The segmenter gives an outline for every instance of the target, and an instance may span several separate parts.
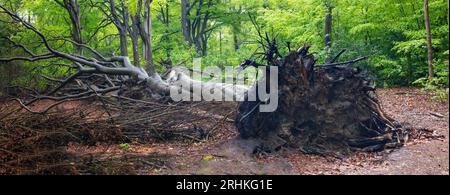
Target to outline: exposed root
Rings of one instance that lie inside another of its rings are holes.
[[[375,91],[368,76],[356,68],[349,66],[363,58],[342,63],[334,63],[315,66],[316,60],[313,55],[308,54],[308,45],[296,51],[291,53],[282,59],[273,63],[279,65],[279,86],[278,90],[280,103],[277,112],[267,113],[262,113],[252,108],[264,102],[243,102],[240,106],[236,122],[237,127],[242,137],[260,139],[262,143],[259,149],[269,151],[277,150],[282,146],[287,146],[298,148],[303,152],[320,154],[339,153],[347,153],[353,150],[364,151],[379,151],[386,148],[399,147],[405,143],[412,133],[411,129],[405,129],[396,121],[384,113],[374,92]]]

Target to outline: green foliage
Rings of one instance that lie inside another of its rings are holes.
[[[121,143],[123,144],[119,144],[119,148],[122,150],[126,150],[130,148],[132,146],[128,143]]]
[[[426,77],[418,79],[417,80],[413,82],[413,84],[421,86],[424,90],[429,91],[431,91],[436,99],[443,100],[448,99],[449,91],[448,92],[449,81],[448,64],[448,60],[446,63],[436,62],[436,66],[435,67],[436,71],[436,75],[435,76],[431,81],[427,78]]]
[[[369,60],[357,65],[374,75],[377,85],[384,87],[418,85],[438,90],[448,88],[448,41],[447,0],[430,1],[430,14],[434,59],[435,78],[430,82],[423,78],[427,78],[427,54],[423,10],[423,1],[411,0],[338,0],[317,1],[313,0],[213,0],[215,5],[207,10],[212,14],[207,26],[214,27],[208,33],[207,55],[202,58],[203,66],[236,66],[251,56],[259,46],[257,32],[248,16],[253,15],[263,31],[276,38],[282,55],[287,53],[287,42],[290,42],[292,50],[309,43],[319,59],[318,63],[322,63],[333,54],[345,48],[349,50],[339,59],[343,61],[361,56],[368,56]],[[152,44],[154,61],[157,70],[161,72],[166,69],[157,62],[169,59],[176,65],[192,66],[192,59],[197,56],[195,46],[190,46],[184,39],[181,32],[180,17],[181,13],[180,0],[153,0],[151,5],[152,23]],[[70,19],[66,11],[53,1],[43,0],[0,0],[1,4],[11,6],[29,20],[49,38],[70,37],[71,32]],[[87,1],[80,1],[82,32],[85,42],[105,55],[119,54],[119,39],[117,29],[113,24],[105,24],[106,15]],[[19,63],[16,70],[0,65],[2,73],[11,72],[1,77],[11,81],[1,85],[16,84],[42,88],[46,84],[39,75],[62,77],[71,73],[62,68],[50,69],[46,68],[52,61],[43,61],[37,65],[29,63]],[[41,44],[37,44],[38,37],[22,27],[0,22],[0,34],[26,45],[31,45],[35,53],[46,52]],[[332,46],[329,51],[324,49],[324,31],[327,6],[332,6],[333,23],[332,28]],[[0,56],[23,55],[23,51],[18,48],[11,49],[11,44],[0,39]],[[61,50],[69,52],[74,50],[73,45],[63,41],[52,40],[51,44]],[[136,13],[138,0],[123,0],[131,15]],[[168,23],[164,23],[161,18],[167,5],[169,14]],[[0,21],[12,21],[6,15],[0,13]],[[190,20],[194,20],[196,12],[193,8]],[[104,2],[100,0],[91,0],[95,2]],[[131,43],[129,49],[131,56]]]

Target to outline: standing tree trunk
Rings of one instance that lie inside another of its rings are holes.
[[[223,51],[222,46],[222,39],[223,39],[222,35],[222,31],[219,31],[219,54],[222,55],[222,49]]]
[[[153,57],[151,41],[152,39],[152,23],[150,5],[151,7],[152,0],[145,0],[144,8],[143,27],[141,26],[140,25],[141,37],[143,44],[143,57],[145,61],[145,68],[147,72],[151,75],[155,72],[153,62]]]
[[[139,22],[140,19],[135,17],[132,17],[132,24],[129,31],[130,31],[130,36],[132,44],[133,60],[133,65],[139,67],[140,62],[138,41],[139,35],[139,28],[138,26],[140,25]]]
[[[205,4],[205,0],[194,1],[193,4],[190,4],[189,0],[182,0],[181,5],[181,23],[183,36],[190,46],[195,45],[197,55],[201,56],[205,56],[207,53],[207,43],[210,36],[209,36],[212,29],[210,26],[209,21],[213,14],[210,9],[213,5],[213,0],[208,0]],[[190,16],[190,12],[194,6],[196,8],[195,15],[191,22]]]
[[[332,43],[331,43],[332,25],[332,9],[334,9],[330,6],[327,6],[327,12],[328,10],[325,20],[325,26],[324,39],[325,47],[330,48]]]
[[[169,30],[170,28],[170,21],[169,2],[165,2],[167,3],[159,3],[159,15],[157,18],[164,26],[164,34],[161,38],[161,41],[164,42],[170,42],[170,36],[172,33],[171,34]],[[171,52],[173,48],[170,45],[166,45],[162,47],[164,48],[166,55],[166,60],[163,61],[168,62],[169,62],[171,57]]]
[[[239,50],[240,46],[239,36],[241,24],[241,21],[238,20],[233,22],[236,22],[232,24],[231,27],[232,32],[233,36],[233,42],[234,50],[235,52]],[[238,6],[240,7],[237,9],[233,7],[230,9],[230,13],[231,13],[234,15],[239,16],[242,14],[244,14],[242,6]]]
[[[82,55],[83,53],[83,47],[79,44],[84,44],[81,29],[81,21],[80,6],[78,2],[78,0],[63,0],[63,2],[56,0],[54,1],[57,3],[65,9],[68,13],[70,17],[72,29],[72,40],[76,42],[74,45],[75,50],[78,55]]]
[[[200,7],[203,3],[203,0],[200,0],[199,11],[199,13],[196,13],[199,15],[198,20],[199,26],[198,24],[197,39],[198,43],[199,43],[198,54],[201,54],[201,56],[206,56],[207,54],[207,44],[209,37],[207,34],[207,30],[208,24],[210,18],[211,12],[210,14],[209,8],[212,7],[212,0],[209,0],[207,4],[207,9],[202,19],[201,14]],[[200,21],[203,19],[203,22]],[[201,29],[200,26],[200,22],[201,24]]]
[[[114,0],[110,0],[108,1],[109,5],[109,11],[110,15],[104,10],[100,7],[98,8],[103,11],[106,16],[110,17],[110,19],[116,27],[119,33],[120,45],[121,56],[128,56],[128,42],[127,37],[128,31],[127,33],[128,27],[128,14],[123,10],[120,11],[122,12],[117,12],[116,5]],[[122,1],[122,8],[124,7]]]
[[[181,28],[183,36],[185,40],[185,41],[189,42],[189,45],[192,45],[192,40],[190,36],[191,29],[190,14],[190,4],[189,0],[181,0]]]
[[[120,45],[121,56],[126,56],[130,55],[128,53],[128,47],[127,32],[128,31],[124,30],[119,29],[119,33]]]
[[[234,48],[235,51],[239,50],[240,46],[239,40],[238,37],[238,32],[237,27],[233,27],[233,31],[232,29],[233,34]]]
[[[424,16],[425,20],[426,36],[427,41],[428,59],[428,67],[429,81],[431,81],[432,80],[434,76],[433,69],[433,56],[432,43],[430,26],[429,11],[428,4],[428,0],[424,0]]]
[[[332,13],[333,7],[330,2],[331,1],[327,1],[326,0],[325,5],[327,12],[325,19],[324,39],[324,43],[326,54],[326,60],[329,61],[332,56],[331,55],[332,37]]]
[[[138,6],[136,10],[136,12],[131,18],[132,23],[129,29],[129,32],[132,43],[133,61],[134,66],[139,67],[140,65],[139,49],[138,40],[140,35],[141,25],[141,16],[142,4],[142,0],[138,0]],[[125,7],[122,8],[128,13],[128,9]]]

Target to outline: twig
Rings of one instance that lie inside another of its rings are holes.
[[[358,58],[354,60],[338,63],[322,64],[314,66],[319,68],[323,67],[331,67],[343,65],[353,64],[360,61],[365,60],[368,58],[366,57],[362,57]]]
[[[342,50],[331,60],[326,64],[331,64],[337,61],[337,60],[341,55],[347,51],[347,49],[344,49]]]

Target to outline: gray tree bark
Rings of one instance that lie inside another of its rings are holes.
[[[140,29],[141,33],[141,37],[143,44],[143,57],[145,61],[146,65],[145,64],[146,69],[149,74],[154,74],[155,70],[154,71],[153,57],[151,39],[152,41],[152,27],[151,10],[151,6],[152,0],[145,0],[144,7],[143,28],[141,24]]]
[[[185,40],[186,41],[190,44],[188,45],[192,45],[192,40],[190,37],[191,28],[190,15],[190,9],[191,9],[189,0],[181,0],[181,24],[182,34]]]
[[[82,30],[81,24],[81,20],[80,5],[77,0],[63,0],[62,2],[58,0],[55,0],[56,4],[57,3],[61,6],[67,11],[71,21],[72,31],[71,35],[73,40],[77,43],[74,44],[75,51],[78,55],[82,55],[83,53],[83,47],[79,45],[84,44],[81,30]]]
[[[325,20],[325,34],[324,39],[325,47],[331,47],[332,41],[331,43],[332,27],[332,9],[334,9],[330,6],[327,6],[327,14]]]
[[[424,0],[424,15],[426,32],[427,46],[428,56],[427,54],[428,62],[428,71],[429,81],[431,81],[432,80],[434,76],[433,67],[433,55],[432,42],[430,25],[429,10],[428,4],[428,0]]]
[[[127,38],[128,32],[127,32],[129,24],[128,23],[128,14],[123,11],[122,12],[118,12],[116,7],[115,0],[108,0],[109,6],[109,11],[111,16],[110,18],[111,20],[118,30],[119,33],[120,45],[121,56],[129,56],[128,51],[128,42]],[[123,2],[121,2],[122,4],[122,8],[124,7]],[[108,16],[108,12],[104,14]]]

